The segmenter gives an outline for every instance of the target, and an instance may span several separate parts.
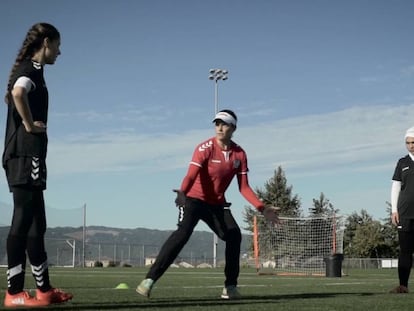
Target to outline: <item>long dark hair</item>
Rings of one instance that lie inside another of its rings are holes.
[[[8,97],[11,89],[11,80],[14,73],[19,64],[26,59],[33,57],[34,54],[41,49],[44,39],[48,38],[53,41],[60,39],[60,34],[58,30],[52,25],[47,23],[36,23],[31,27],[27,33],[22,45],[19,51],[14,64],[9,75],[8,83],[7,87],[7,91],[4,99],[7,105],[10,102]]]

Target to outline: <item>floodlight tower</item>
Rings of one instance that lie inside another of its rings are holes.
[[[215,87],[214,108],[214,115],[217,114],[218,110],[218,81],[220,80],[224,81],[228,79],[228,70],[216,68],[214,69],[210,69],[209,72],[209,79],[214,81],[215,83]],[[213,267],[216,268],[217,266],[217,252],[218,238],[216,234],[214,234],[213,241]]]
[[[228,79],[228,70],[216,68],[217,69],[210,69],[209,72],[209,79],[214,81],[215,83],[215,101],[214,99],[215,107],[215,115],[218,111],[218,81],[220,80],[224,81]]]

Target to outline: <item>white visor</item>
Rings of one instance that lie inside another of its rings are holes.
[[[213,120],[214,123],[217,120],[221,120],[226,123],[229,124],[231,124],[235,126],[237,125],[237,120],[230,114],[226,112],[218,112]]]

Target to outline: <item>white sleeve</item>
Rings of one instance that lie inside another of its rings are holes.
[[[397,212],[397,208],[398,200],[401,188],[401,183],[402,182],[393,180],[392,182],[391,193],[391,205],[392,213]]]
[[[29,92],[36,87],[32,80],[30,78],[23,76],[22,76],[18,78],[13,86],[13,88],[17,86],[18,87],[22,87],[26,90],[27,94]]]

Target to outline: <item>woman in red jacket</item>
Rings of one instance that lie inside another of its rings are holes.
[[[137,292],[142,295],[148,297],[154,284],[164,273],[176,258],[189,239],[199,220],[203,221],[226,243],[225,256],[226,261],[225,268],[225,280],[221,299],[236,299],[241,297],[237,287],[237,282],[239,274],[239,268],[241,237],[241,231],[234,218],[225,197],[225,193],[234,176],[236,176],[241,194],[269,220],[276,223],[278,219],[275,209],[265,206],[258,198],[249,185],[247,176],[248,170],[246,152],[232,140],[232,136],[237,127],[237,116],[232,110],[222,110],[216,114],[214,121],[216,135],[200,143],[195,149],[187,173],[182,182],[180,189],[174,190],[177,194],[176,203],[179,209],[179,217],[178,228],[174,231],[163,245],[157,258],[144,279],[137,288]]]

